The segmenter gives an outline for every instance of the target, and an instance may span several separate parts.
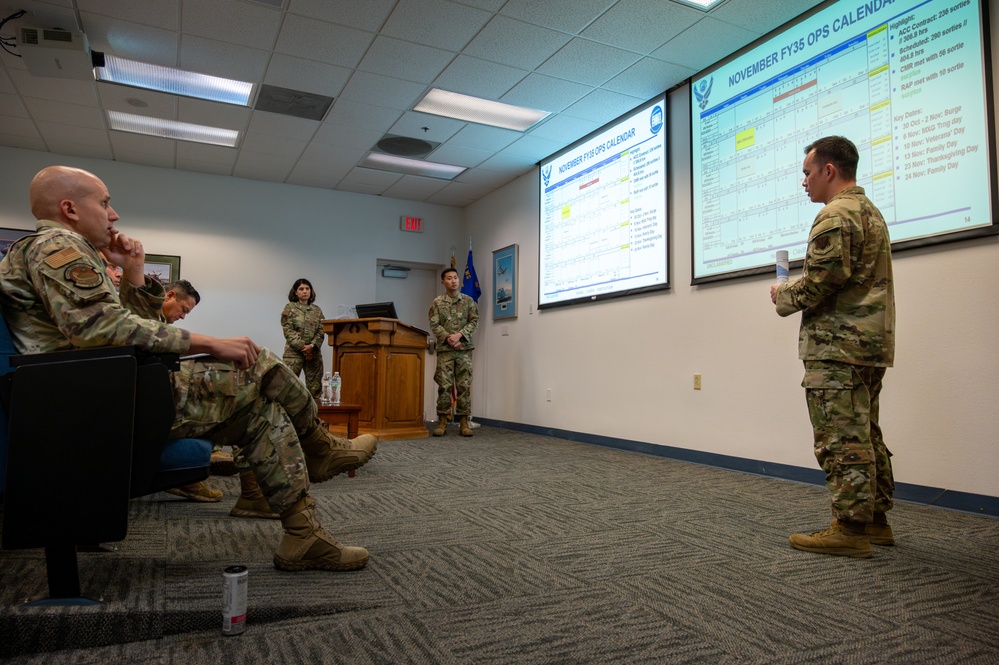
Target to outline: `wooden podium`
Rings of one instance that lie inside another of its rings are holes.
[[[428,333],[395,319],[383,318],[323,320],[323,327],[333,351],[332,369],[340,373],[342,380],[341,403],[362,406],[358,419],[358,432],[374,434],[381,439],[423,438],[430,435],[423,421],[425,362]]]

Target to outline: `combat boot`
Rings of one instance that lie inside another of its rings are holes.
[[[892,528],[887,521],[886,514],[882,512],[875,512],[873,518],[873,522],[866,525],[866,531],[869,540],[872,545],[887,546],[891,546],[895,544]]]
[[[230,516],[269,519],[280,519],[280,515],[272,509],[260,489],[253,471],[240,474],[241,494],[230,512]]]
[[[473,431],[470,425],[469,416],[462,416],[459,424],[461,436],[466,437],[473,437]]]
[[[170,489],[166,490],[167,493],[182,497],[197,502],[219,502],[223,496],[223,492],[212,488],[204,481],[194,484]]]
[[[318,570],[339,571],[357,570],[364,567],[368,560],[368,551],[361,547],[345,546],[324,531],[317,519],[315,501],[307,495],[280,515],[285,532],[273,559],[275,568],[286,571]]]
[[[438,414],[438,423],[436,427],[432,432],[433,436],[444,436],[446,433],[448,414]]]
[[[375,453],[377,446],[377,440],[373,435],[363,434],[351,440],[332,436],[325,423],[321,423],[310,433],[301,438],[300,442],[306,462],[310,482],[317,483],[323,482],[341,473],[354,470],[368,462]]]
[[[808,534],[794,534],[789,537],[789,541],[792,547],[807,552],[864,558],[872,556],[871,546],[866,531],[866,524],[858,522],[850,522],[833,519],[828,529]]]

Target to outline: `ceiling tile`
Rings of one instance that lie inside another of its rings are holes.
[[[316,61],[352,68],[358,64],[374,38],[374,34],[356,29],[288,14],[284,22],[275,48],[276,52]]]
[[[109,143],[109,136],[105,130],[85,127],[45,122],[37,122],[36,124],[46,142],[61,141],[96,147],[107,147]]]
[[[289,138],[251,132],[247,132],[240,142],[240,147],[243,152],[266,154],[278,158],[298,158],[303,153],[308,141],[289,139]]]
[[[358,148],[317,143],[313,142],[303,154],[301,162],[307,161],[322,165],[324,168],[335,169],[342,167],[352,168],[370,152],[370,148]]]
[[[424,200],[445,187],[450,181],[411,175],[406,175],[384,191],[381,195],[395,198],[413,200]]]
[[[478,165],[493,155],[492,151],[485,150],[469,147],[447,144],[439,147],[428,157],[428,161],[470,168]]]
[[[553,112],[558,112],[575,103],[592,91],[592,87],[577,83],[538,74],[531,74],[502,97],[500,101],[506,103],[538,110]]]
[[[599,128],[602,124],[595,122],[565,115],[559,115],[549,120],[531,132],[531,136],[546,139],[568,145]]]
[[[600,123],[606,123],[608,119],[616,117],[643,103],[646,99],[607,90],[601,88],[593,91],[574,104],[564,109],[563,114],[594,121]]]
[[[378,131],[383,134],[401,117],[402,112],[398,109],[394,109],[341,99],[334,102],[333,110],[328,115],[324,124],[329,125],[337,131],[346,133],[354,128]],[[328,140],[328,137],[322,138],[317,133],[317,140]]]
[[[112,110],[149,117],[172,120],[178,119],[179,97],[164,93],[108,83],[98,83],[97,87],[102,107],[106,110]]]
[[[19,94],[23,97],[33,97],[58,102],[69,100],[78,105],[97,106],[96,81],[80,81],[68,79],[35,77],[31,75],[25,70],[8,71]]]
[[[22,117],[0,116],[0,133],[9,136],[15,136],[25,138],[40,138],[40,133],[35,121],[29,118]]]
[[[382,30],[383,34],[404,40],[456,52],[465,47],[490,19],[489,12],[443,0],[400,0]]]
[[[433,87],[445,90],[492,100],[498,99],[529,74],[527,70],[520,69],[464,55],[458,55],[434,82]]]
[[[89,12],[170,30],[177,30],[180,26],[180,0],[77,0],[77,6],[81,12]]]
[[[260,50],[191,35],[183,35],[180,52],[180,67],[190,71],[209,74],[240,81],[255,82],[262,79],[266,70],[269,55],[267,51]]]
[[[464,54],[521,69],[533,70],[544,62],[570,40],[569,35],[501,16],[495,16],[464,50]]]
[[[473,123],[468,123],[464,128],[453,136],[450,142],[456,145],[489,149],[495,152],[501,150],[522,136],[521,132],[495,127]]]
[[[455,57],[455,53],[417,44],[410,43],[379,35],[375,40],[358,66],[360,70],[421,83],[431,83]]]
[[[733,50],[751,42],[758,37],[757,33],[710,17],[705,17],[670,41],[667,45],[653,52],[651,57],[669,61],[699,71],[728,56]]]
[[[129,163],[156,166],[164,168],[173,168],[175,164],[176,141],[167,139],[122,132],[111,132],[111,142],[116,160],[125,161]]]
[[[613,5],[616,0],[574,0],[570,3],[542,2],[535,0],[509,0],[503,7],[501,14],[530,23],[572,34],[578,34]]]
[[[398,0],[337,0],[333,3],[329,0],[291,0],[289,12],[307,17],[355,28],[373,33],[378,31],[395,5]]]
[[[254,152],[242,149],[237,160],[234,170],[234,176],[277,182],[283,182],[294,166],[298,157]]]
[[[110,140],[108,139],[103,146],[82,144],[74,141],[70,141],[59,139],[50,139],[46,138],[45,141],[49,151],[58,155],[63,155],[88,158],[109,160],[113,159],[113,154],[110,147]]]
[[[645,58],[606,83],[602,87],[609,90],[623,94],[634,95],[648,99],[661,93],[695,73],[693,69],[676,65],[651,58]]]
[[[235,0],[212,0],[208,3],[201,0],[185,0],[183,5],[182,28],[184,33],[233,43],[249,47],[270,49],[276,41],[282,18],[281,12],[261,5]]]
[[[354,168],[344,179],[347,182],[369,185],[376,185],[385,188],[393,184],[403,177],[403,174],[360,167]]]
[[[238,153],[238,149],[183,141],[177,143],[177,161],[185,160],[218,164],[231,169],[235,163]]]
[[[8,116],[28,118],[28,113],[26,108],[20,97],[14,94],[0,93],[0,116]]]
[[[180,35],[174,31],[111,18],[102,15],[83,12],[82,22],[92,49],[104,52],[108,54],[145,63],[169,67],[179,67]]]
[[[426,86],[419,84],[365,72],[357,72],[353,75],[341,94],[341,99],[354,102],[403,110],[410,109],[426,90]]]
[[[231,129],[245,131],[253,111],[246,107],[182,97],[178,99],[179,112],[178,117],[179,121]]]
[[[536,70],[539,73],[592,86],[598,86],[624,69],[638,61],[641,56],[633,52],[616,48],[581,38],[574,38]],[[588,67],[579,67],[579,62],[586,62]]]
[[[388,133],[403,136],[412,137],[435,142],[445,142],[469,124],[463,121],[411,111],[405,114],[389,129]]]
[[[262,111],[253,111],[247,130],[248,132],[307,142],[312,139],[322,123],[318,121]]]
[[[54,105],[46,100],[31,98],[25,98],[24,102],[31,116],[35,121],[45,123],[54,123],[100,130],[104,129],[105,125],[102,111],[98,108],[69,104]]]
[[[761,35],[767,33],[775,27],[793,19],[822,2],[824,0],[730,0],[710,11],[710,16],[753,31]]]
[[[592,40],[645,54],[655,50],[663,44],[702,17],[703,12],[668,2],[649,2],[645,0],[620,0],[615,5],[582,32],[581,35]]]
[[[351,70],[343,67],[299,58],[281,54],[276,54],[271,57],[264,80],[266,84],[337,98],[350,77]]]

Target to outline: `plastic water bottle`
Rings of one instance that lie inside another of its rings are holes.
[[[341,389],[342,381],[339,372],[334,372],[330,383],[331,393],[331,405],[340,405],[341,396]]]
[[[331,373],[327,371],[324,374],[322,378],[322,390],[320,400],[320,406],[330,406],[333,402],[333,388],[332,384],[333,380]],[[337,377],[338,385],[339,383],[339,377]]]
[[[789,280],[789,259],[787,250],[778,250],[776,253],[776,279],[777,283],[787,283]]]

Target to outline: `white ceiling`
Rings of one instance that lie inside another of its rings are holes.
[[[36,25],[84,30],[93,49],[135,60],[334,97],[334,104],[322,122],[103,83],[31,76],[19,58],[0,51],[0,145],[55,153],[408,199],[464,207],[531,169],[539,161],[819,3],[815,0],[724,0],[708,13],[666,0],[53,0],[8,4],[0,19],[25,8]],[[413,112],[413,106],[430,86],[553,113],[525,134]],[[385,133],[442,143],[425,159],[469,167],[453,181],[391,173],[356,166]],[[107,130],[108,109],[240,130],[238,148],[224,148]],[[13,36],[22,19],[4,25],[3,36]]]

